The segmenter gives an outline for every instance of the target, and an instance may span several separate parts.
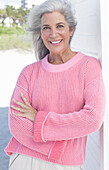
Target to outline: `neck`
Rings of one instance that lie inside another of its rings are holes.
[[[48,58],[48,62],[52,64],[62,64],[66,62],[76,55],[76,52],[74,52],[70,50],[69,52],[65,53],[65,52],[61,54],[56,54],[50,53]]]

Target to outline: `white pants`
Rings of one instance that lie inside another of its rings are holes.
[[[19,154],[17,154],[13,153],[10,157],[9,170],[83,170],[83,166],[65,166],[57,164],[56,164],[49,162],[45,161],[35,158]]]

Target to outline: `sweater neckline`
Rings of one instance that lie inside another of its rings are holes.
[[[83,58],[84,54],[80,53],[82,52],[77,52],[76,55],[66,62],[62,64],[55,65],[48,62],[48,58],[49,54],[46,55],[41,61],[41,63],[44,69],[49,72],[58,72],[63,71],[67,69],[68,69],[74,65],[80,60]]]

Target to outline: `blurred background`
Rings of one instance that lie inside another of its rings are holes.
[[[18,77],[22,69],[27,65],[32,63],[36,61],[34,52],[33,51],[31,39],[27,32],[25,30],[25,26],[26,18],[31,9],[36,5],[41,3],[45,1],[43,0],[0,0],[0,170],[8,170],[9,157],[5,154],[4,150],[8,143],[11,137],[11,135],[9,131],[8,122],[8,116],[10,99],[16,83]]]
[[[30,11],[34,6],[43,2],[45,1],[43,0],[39,0],[41,1],[35,0],[0,0],[0,76],[1,80],[0,87],[0,107],[9,106],[9,101],[12,94],[12,91],[15,85],[17,77],[22,69],[23,68],[27,65],[35,61],[35,58],[32,46],[32,44],[30,36],[25,30],[25,24],[27,16]]]

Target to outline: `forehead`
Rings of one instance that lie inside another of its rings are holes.
[[[64,15],[63,15],[59,12],[57,11],[55,11],[51,13],[46,13],[42,16],[41,21],[41,23],[42,25],[47,24],[49,25],[54,24],[61,23],[59,22],[67,23],[65,19]]]

